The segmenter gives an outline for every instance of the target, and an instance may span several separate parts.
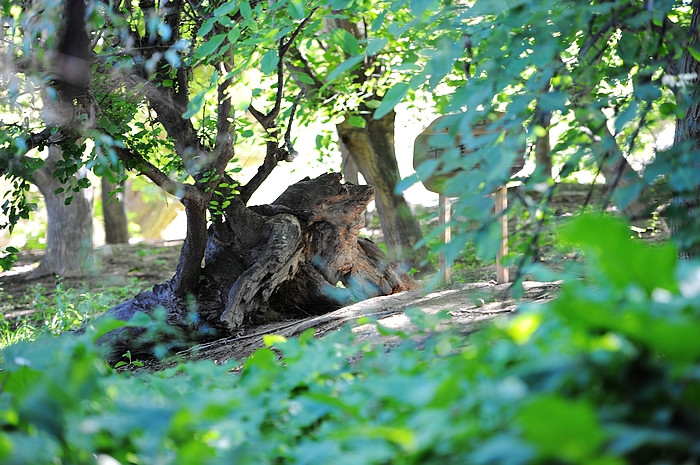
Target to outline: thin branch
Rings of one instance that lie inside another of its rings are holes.
[[[274,134],[270,135],[270,139],[267,143],[266,155],[264,161],[258,168],[257,172],[247,184],[239,188],[239,196],[244,204],[246,205],[252,195],[268,177],[278,163],[278,155],[279,149],[277,141],[277,133]]]
[[[270,128],[269,127],[267,122],[266,117],[263,113],[258,110],[251,104],[248,109],[249,111],[262,126],[266,129]]]
[[[273,127],[274,121],[280,113],[284,90],[284,57],[302,30],[310,20],[317,8],[316,6],[309,14],[295,29],[286,42],[284,37],[280,39],[278,47],[277,78],[277,89],[275,97],[275,103],[273,107],[268,113],[264,115],[256,109],[251,106],[251,113],[260,123],[266,129]]]
[[[193,196],[200,197],[199,191],[194,186],[187,184],[178,182],[169,177],[153,164],[126,148],[122,147],[114,147],[118,158],[127,166],[136,170],[141,174],[145,176],[166,192],[173,195],[181,200]]]
[[[631,154],[636,144],[637,138],[642,128],[645,124],[647,115],[651,109],[651,101],[647,101],[642,112],[642,115],[634,131],[630,137],[630,141],[628,147],[628,153]],[[616,175],[603,204],[601,209],[605,210],[609,204],[612,198],[612,196],[619,184],[625,171],[626,163],[621,163],[617,171]]]
[[[294,101],[291,111],[286,130],[284,138],[285,142],[284,148],[286,148],[287,154],[285,158],[285,161],[291,162],[298,154],[293,147],[291,140],[291,133],[293,122],[298,105],[305,91],[301,90],[298,94]]]
[[[20,154],[12,154],[5,150],[0,150],[0,160],[7,165],[7,170],[0,170],[0,176],[11,174],[15,174],[25,179],[29,179],[32,173],[25,172],[23,168],[26,162],[35,162],[39,159],[25,155],[32,150],[41,147],[61,143],[66,139],[65,135],[61,132],[56,132],[54,128],[48,127],[39,132],[29,134],[24,140],[25,150]]]
[[[282,62],[286,53],[289,49],[292,43],[294,42],[301,31],[306,25],[311,18],[314,13],[319,7],[314,7],[310,12],[308,16],[299,24],[286,43],[283,42],[284,37],[281,41],[279,52],[279,58],[280,62]]]
[[[314,82],[312,85],[304,82],[298,81],[296,85],[305,90],[307,96],[310,96],[311,92],[320,90],[323,85],[322,81],[318,79],[315,73],[311,68],[307,60],[295,46],[291,50],[293,58],[301,63],[301,67],[298,66],[288,61],[287,66],[292,72],[292,76],[296,73],[303,73],[309,76]]]

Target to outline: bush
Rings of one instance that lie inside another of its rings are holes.
[[[159,372],[118,373],[101,361],[91,342],[114,325],[96,328],[82,337],[45,338],[37,342],[12,346],[4,351],[4,369],[0,376],[0,460],[4,463],[263,464],[364,464],[381,463],[404,464],[644,463],[697,463],[700,457],[700,266],[678,262],[672,245],[650,248],[630,238],[627,227],[610,218],[585,216],[570,223],[561,236],[585,251],[584,279],[568,278],[557,299],[547,304],[526,306],[515,318],[500,321],[467,338],[451,332],[437,332],[429,325],[391,350],[354,342],[349,328],[318,340],[309,332],[290,340],[273,336],[238,369],[236,363],[186,362]]]

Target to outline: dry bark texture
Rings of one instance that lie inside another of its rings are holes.
[[[48,219],[46,237],[46,253],[41,263],[26,279],[34,279],[53,274],[66,278],[86,275],[91,272],[94,264],[92,236],[93,232],[92,221],[93,213],[92,198],[93,192],[91,188],[82,189],[76,193],[71,191],[55,194],[56,189],[67,187],[52,175],[62,157],[62,152],[58,146],[53,145],[48,148],[49,154],[43,167],[36,171],[33,176],[34,182],[44,197]],[[67,197],[73,197],[72,202],[66,205]]]
[[[243,326],[327,313],[356,301],[413,289],[416,283],[400,268],[387,260],[381,250],[369,240],[358,236],[364,222],[363,211],[374,195],[373,187],[341,183],[341,174],[327,174],[314,179],[306,179],[290,187],[273,204],[247,208],[239,204],[237,215],[233,216],[228,211],[226,217],[236,221],[219,219],[210,226],[204,267],[199,270],[199,284],[191,296],[177,296],[174,290],[177,277],[110,310],[106,315],[128,321],[138,312],[151,313],[157,306],[167,309],[167,322],[186,333],[182,345],[240,332]],[[111,347],[111,356],[119,357],[127,350],[141,354],[167,335],[150,337],[141,345],[134,342],[146,328],[124,328],[106,335],[101,341]]]
[[[524,302],[543,302],[553,299],[561,283],[523,282],[525,293],[520,299],[512,299],[508,284],[498,285],[487,283],[466,284],[461,287],[429,293],[422,288],[393,295],[373,298],[345,307],[324,315],[252,327],[238,334],[191,347],[179,354],[189,359],[210,359],[221,363],[231,359],[242,360],[264,345],[263,336],[269,334],[295,338],[310,327],[314,329],[317,338],[346,325],[350,324],[358,342],[381,344],[390,347],[400,341],[395,337],[381,336],[377,330],[376,324],[392,329],[411,333],[413,326],[406,312],[413,309],[419,309],[429,314],[447,312],[448,316],[436,329],[440,330],[452,328],[466,334],[476,331],[485,323],[497,317],[509,316],[516,312],[518,305]],[[375,324],[356,324],[357,319],[368,316]]]

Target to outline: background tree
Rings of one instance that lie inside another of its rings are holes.
[[[194,4],[178,0],[166,3],[97,2],[90,5],[87,24],[90,40],[90,62],[84,62],[87,100],[71,107],[73,119],[51,119],[47,128],[31,130],[45,123],[37,118],[8,140],[3,156],[11,162],[24,159],[31,148],[61,144],[64,156],[52,174],[60,181],[87,166],[113,183],[123,180],[125,168],[145,176],[182,202],[187,218],[187,233],[173,279],[115,308],[110,314],[126,320],[138,311],[151,312],[156,308],[166,308],[170,322],[187,328],[195,338],[210,337],[212,331],[229,331],[247,322],[283,318],[296,314],[323,313],[353,300],[410,289],[414,281],[389,262],[371,241],[357,238],[364,219],[361,214],[374,195],[372,187],[345,185],[333,174],[293,185],[271,206],[248,207],[247,202],[280,161],[291,161],[295,154],[291,140],[292,121],[302,97],[287,95],[284,60],[292,45],[319,26],[326,9],[308,8],[296,1],[274,3],[242,1]],[[265,135],[266,156],[255,174],[245,182],[234,177],[241,170],[236,161],[235,140],[250,135],[235,124],[248,111]],[[35,73],[26,75],[51,95],[50,79],[41,73],[46,63],[38,59]],[[44,18],[62,18],[61,13],[45,4],[32,12]],[[87,154],[75,143],[79,138],[92,140],[95,148]],[[120,342],[134,344],[130,332]],[[87,187],[87,179],[76,187]]]
[[[126,211],[126,202],[125,183],[116,184],[109,181],[108,177],[101,177],[101,191],[102,207],[105,235],[105,242],[108,244],[123,244],[129,242],[128,221]]]
[[[395,27],[398,40],[410,40],[419,29],[427,40],[419,53],[430,58],[388,92],[380,108],[395,105],[409,90],[449,86],[443,107],[448,112],[464,111],[461,123],[451,130],[461,133],[469,157],[462,158],[453,138],[434,139],[435,146],[448,149],[441,163],[429,162],[418,169],[421,176],[459,172],[446,183],[446,194],[458,197],[455,214],[474,222],[453,224],[458,239],[449,253],[454,259],[467,241],[475,240],[479,254],[492,257],[499,233],[484,196],[509,178],[508,168],[525,142],[532,143],[549,128],[539,114],[551,114],[550,126],[559,123],[566,128],[552,143],[551,154],[555,162],[555,179],[563,179],[582,167],[604,174],[608,192],[601,207],[613,205],[638,217],[660,206],[665,188],[695,201],[698,183],[697,149],[682,128],[698,127],[697,116],[689,102],[696,102],[697,76],[694,71],[699,54],[695,47],[697,2],[545,2],[529,9],[515,1],[497,5],[481,0],[472,5],[457,1],[433,2],[407,2],[415,16]],[[535,251],[542,223],[550,218],[544,212],[555,185],[551,185],[542,201],[535,201],[527,192],[539,190],[547,180],[543,170],[521,180],[518,196],[522,203],[511,207],[509,214],[526,210],[533,226],[527,251]],[[652,129],[678,118],[676,142],[666,150],[656,144]],[[470,136],[472,125],[495,110],[507,114],[491,126],[493,134],[476,140]],[[674,238],[687,246],[698,238],[697,228],[680,227]],[[644,154],[647,163],[642,176],[632,168],[627,158]],[[653,188],[654,196],[644,195]]]
[[[331,2],[332,12],[324,17],[323,27],[316,30],[313,40],[302,42],[291,50],[287,63],[292,71],[297,85],[301,87],[312,105],[307,107],[307,118],[318,118],[318,114],[334,122],[343,159],[343,171],[355,180],[357,170],[376,191],[376,207],[387,249],[396,257],[404,257],[417,268],[425,267],[426,248],[421,241],[422,235],[420,227],[405,199],[397,187],[401,178],[396,160],[395,137],[395,113],[393,109],[378,118],[371,117],[391,84],[399,79],[389,64],[400,59],[406,62],[412,54],[409,43],[396,41],[391,26],[394,16],[405,18],[411,14],[407,7],[390,8],[391,2],[361,2],[350,7],[344,2]]]
[[[58,38],[48,36],[44,31],[53,29],[52,21],[45,17],[31,17],[19,4],[10,8],[12,16],[8,18],[7,40],[3,41],[6,58],[16,58],[6,61],[3,75],[7,85],[2,101],[9,114],[13,109],[25,114],[25,119],[10,117],[18,122],[5,128],[2,144],[9,149],[0,156],[0,173],[14,180],[15,191],[11,194],[2,208],[12,226],[19,217],[26,217],[34,206],[26,202],[25,193],[31,183],[36,185],[44,197],[48,216],[45,257],[29,277],[36,277],[52,274],[68,277],[83,275],[92,269],[92,195],[85,171],[65,160],[78,156],[82,146],[80,131],[81,117],[84,113],[89,77],[88,54],[89,42],[85,26],[86,7],[83,1],[68,1],[62,13],[64,25]],[[27,139],[18,136],[30,130],[30,120],[22,109],[39,102],[43,105],[35,114],[49,127],[61,126],[67,128],[63,134],[57,134],[47,129]],[[27,156],[26,151],[48,145],[46,159]],[[51,87],[43,88],[31,77],[44,73],[44,79],[50,82]],[[24,93],[30,95],[41,94],[41,99],[25,101]],[[24,52],[30,48],[38,50],[35,55],[28,55]],[[14,152],[22,155],[11,158],[7,152]],[[45,51],[55,49],[55,53],[51,56]],[[60,6],[54,5],[53,10],[58,12]],[[48,69],[55,73],[47,75]]]

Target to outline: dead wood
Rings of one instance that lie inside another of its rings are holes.
[[[459,288],[438,291],[429,293],[420,288],[392,295],[375,297],[337,310],[324,315],[273,323],[247,328],[239,334],[196,345],[178,354],[189,359],[210,359],[221,363],[231,359],[242,360],[264,345],[263,339],[265,335],[276,334],[287,338],[300,336],[305,330],[313,328],[317,337],[321,337],[346,325],[351,325],[357,341],[392,345],[395,341],[390,337],[381,336],[376,328],[376,324],[395,330],[401,330],[409,334],[415,327],[405,312],[414,309],[419,309],[429,314],[445,312],[450,316],[440,325],[439,329],[454,328],[463,333],[471,333],[488,321],[500,316],[507,316],[516,312],[517,306],[524,302],[544,302],[552,299],[559,288],[560,283],[524,282],[525,293],[520,299],[513,299],[509,292],[509,284],[499,285],[487,283],[466,284]],[[374,320],[373,324],[357,324],[357,320],[365,317]]]
[[[391,294],[415,288],[415,282],[398,266],[388,261],[381,250],[369,240],[358,237],[364,222],[363,212],[375,194],[372,187],[341,183],[341,174],[330,173],[314,179],[306,179],[290,187],[271,205],[248,208],[234,200],[233,205],[209,227],[203,267],[197,271],[199,283],[189,296],[181,296],[175,292],[177,277],[109,310],[106,315],[121,320],[129,320],[140,311],[150,314],[157,308],[165,308],[167,324],[173,326],[183,335],[179,341],[162,341],[172,337],[170,331],[163,331],[138,342],[139,337],[147,334],[145,328],[123,328],[106,335],[101,342],[111,347],[112,357],[120,357],[126,350],[146,356],[155,344],[166,342],[181,348],[216,337],[237,334],[247,326],[328,313],[346,305],[372,297]]]

